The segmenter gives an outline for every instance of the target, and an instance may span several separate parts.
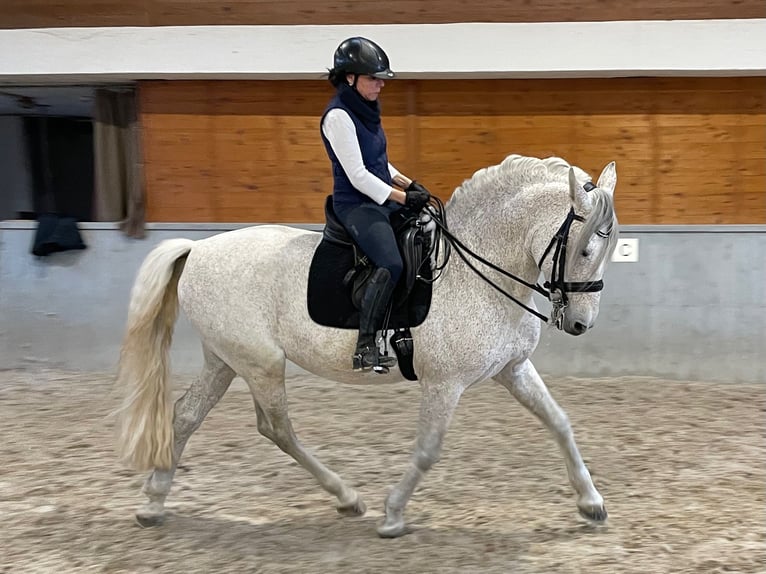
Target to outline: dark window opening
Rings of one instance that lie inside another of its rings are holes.
[[[0,158],[0,219],[37,219],[40,214],[53,213],[86,221],[93,219],[94,191],[94,143],[93,112],[96,90],[89,86],[0,86],[0,149],[4,150]]]
[[[58,117],[33,117],[25,119],[24,123],[29,155],[33,188],[33,205],[35,214],[53,213],[83,221],[93,220],[94,163],[93,152],[93,126],[90,120],[85,119]]]

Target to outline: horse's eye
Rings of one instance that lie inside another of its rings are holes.
[[[591,256],[591,250],[587,249],[586,249],[581,252],[582,257],[587,258]]]

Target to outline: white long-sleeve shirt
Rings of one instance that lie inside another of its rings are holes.
[[[321,129],[353,187],[379,204],[383,204],[389,197],[393,187],[367,170],[364,164],[353,120],[345,110],[338,108],[334,108],[327,112],[322,123]],[[392,165],[388,163],[389,174],[393,178],[401,173]]]

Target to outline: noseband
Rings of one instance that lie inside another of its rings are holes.
[[[569,282],[564,280],[566,264],[566,251],[570,229],[574,221],[585,222],[584,217],[577,215],[571,207],[565,219],[549,243],[538,263],[538,269],[542,270],[542,266],[549,254],[553,251],[551,279],[542,285],[529,283],[485,259],[469,249],[449,231],[444,220],[436,215],[433,210],[429,210],[436,225],[454,250],[468,266],[487,283],[518,305],[544,322],[551,322],[561,329],[564,311],[568,305],[568,293],[600,292],[603,288],[603,281]],[[468,255],[497,272],[539,293],[551,302],[553,308],[550,319],[517,299],[487,277],[468,260]],[[583,187],[586,193],[596,188],[593,183],[587,182]],[[440,213],[443,213],[443,206],[438,198],[433,198],[441,207]]]

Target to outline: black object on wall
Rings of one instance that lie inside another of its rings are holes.
[[[38,224],[32,248],[32,254],[39,256],[45,256],[55,252],[77,249],[85,249],[86,246],[81,237],[75,218],[71,217],[62,217],[55,214],[44,214],[38,217]]]

